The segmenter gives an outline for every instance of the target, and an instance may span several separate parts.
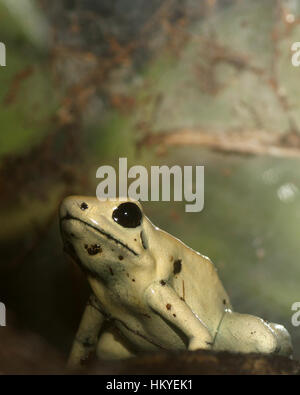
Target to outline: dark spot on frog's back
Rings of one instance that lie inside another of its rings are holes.
[[[170,306],[172,305],[168,303],[166,306],[167,310],[170,310],[172,306]]]
[[[173,271],[174,275],[175,275],[181,272],[182,266],[181,259],[176,259],[178,260],[174,261],[174,267]]]

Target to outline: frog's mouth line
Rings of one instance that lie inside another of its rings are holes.
[[[117,244],[120,245],[125,248],[129,251],[136,256],[140,255],[131,248],[121,241],[115,238],[110,234],[106,232],[102,229],[95,226],[79,218],[74,217],[68,213],[67,214],[67,215],[60,220],[61,222],[64,220],[75,220],[80,222],[89,227],[90,227],[103,235],[108,239],[113,241]]]

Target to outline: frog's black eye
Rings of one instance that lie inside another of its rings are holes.
[[[139,207],[135,204],[131,202],[127,202],[119,205],[113,212],[112,216],[113,220],[122,226],[128,228],[135,228],[141,224],[142,217],[142,213]]]
[[[82,202],[80,206],[81,210],[86,210],[88,207],[87,203],[83,202]]]

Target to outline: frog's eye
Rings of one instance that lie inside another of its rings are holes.
[[[113,212],[112,216],[113,220],[122,226],[128,228],[135,228],[141,224],[142,214],[142,213],[139,207],[135,204],[131,202],[127,202],[119,205]]]

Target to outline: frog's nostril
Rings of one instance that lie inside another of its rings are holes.
[[[81,210],[86,210],[88,207],[87,203],[83,202],[82,202],[80,206]]]

